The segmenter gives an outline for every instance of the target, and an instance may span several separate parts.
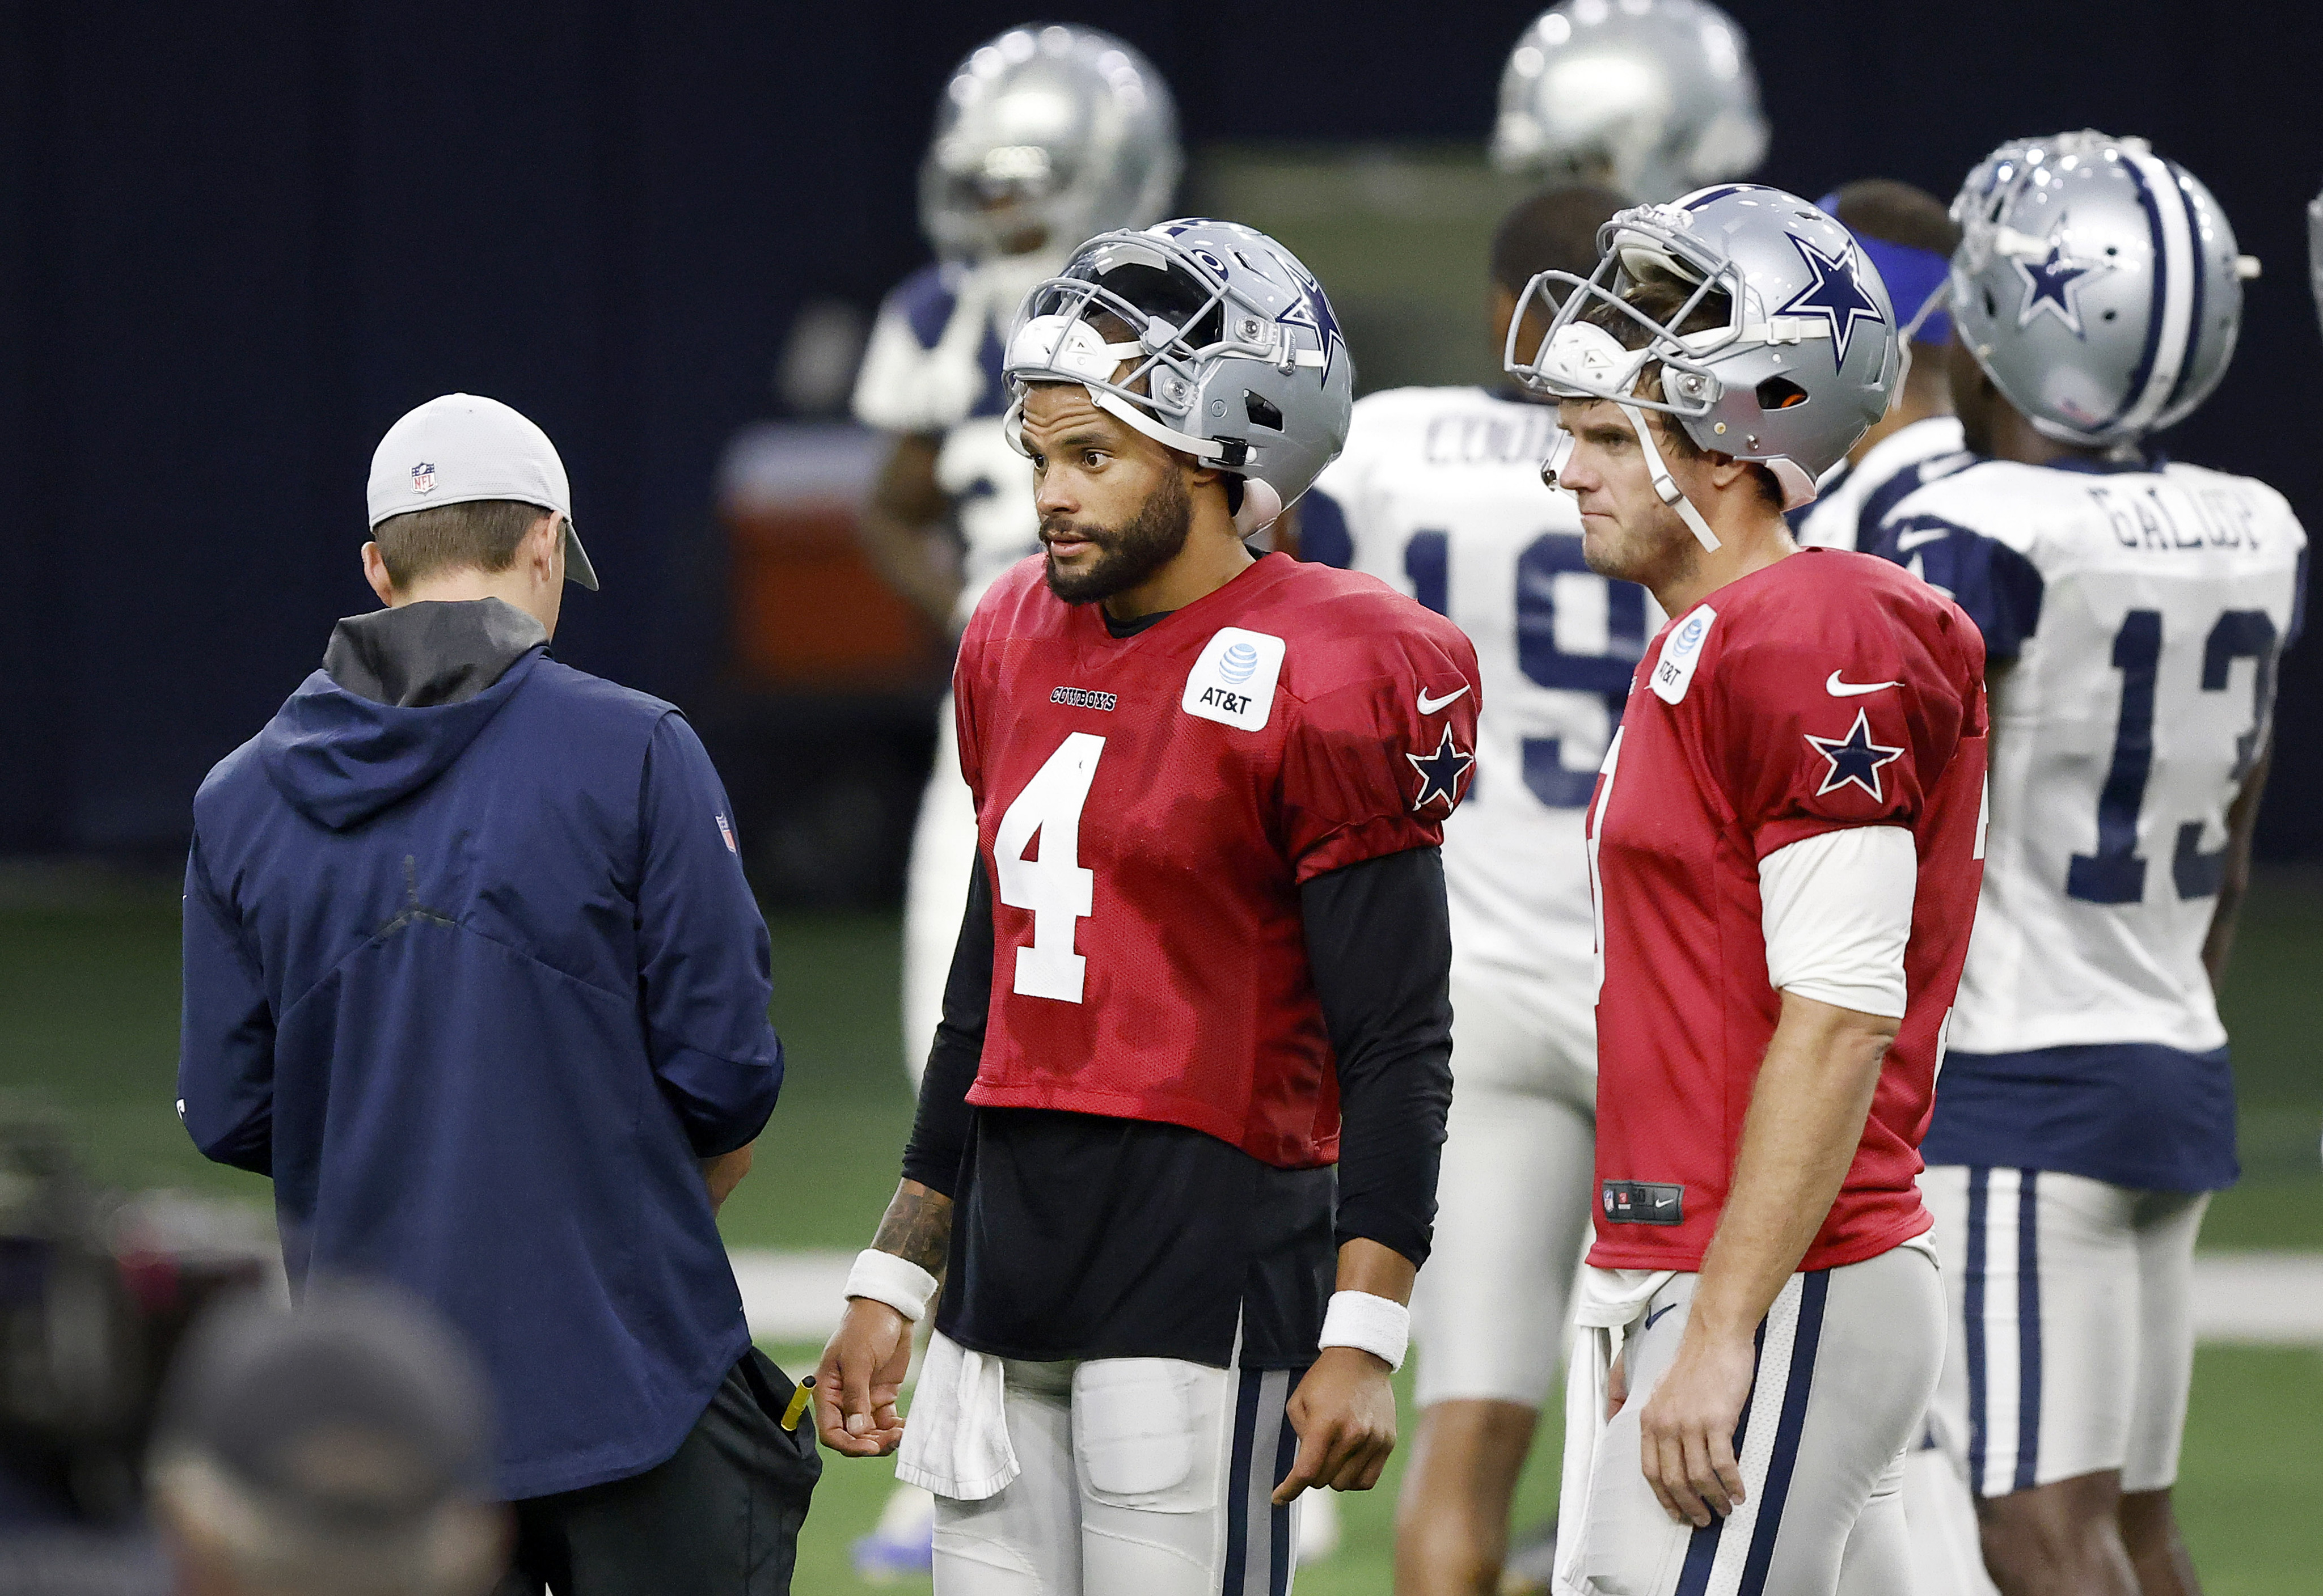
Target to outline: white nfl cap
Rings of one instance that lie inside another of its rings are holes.
[[[408,412],[390,428],[374,452],[367,488],[369,525],[374,528],[391,517],[442,505],[498,500],[533,504],[556,512],[565,518],[567,579],[594,592],[600,583],[573,525],[567,473],[555,447],[543,430],[514,408],[491,398],[455,392],[432,399]]]

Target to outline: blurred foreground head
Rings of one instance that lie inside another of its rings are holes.
[[[403,1295],[375,1287],[317,1286],[293,1314],[247,1300],[221,1307],[193,1335],[171,1375],[152,1457],[150,1491],[187,1596],[478,1596],[494,1584],[506,1561],[506,1509],[484,1500],[490,1465],[486,1393],[470,1356],[432,1314]]]

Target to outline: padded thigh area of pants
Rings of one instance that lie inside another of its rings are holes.
[[[1074,1372],[1072,1399],[1075,1448],[1088,1491],[1119,1503],[1162,1511],[1192,1511],[1210,1505],[1207,1491],[1199,1501],[1180,1489],[1189,1481],[1198,1445],[1193,1384],[1204,1373],[1197,1365],[1164,1359],[1107,1359],[1081,1363]]]

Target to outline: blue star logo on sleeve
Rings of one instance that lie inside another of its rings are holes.
[[[1859,709],[1853,724],[1845,738],[1833,739],[1805,733],[1805,741],[1828,762],[1828,768],[1815,793],[1819,798],[1850,784],[1859,788],[1877,803],[1885,803],[1880,770],[1902,757],[1905,750],[1900,747],[1884,747],[1872,740],[1866,710]]]
[[[1420,787],[1411,807],[1416,812],[1424,812],[1433,803],[1441,801],[1447,815],[1458,803],[1461,785],[1475,761],[1473,755],[1460,750],[1455,744],[1451,728],[1446,726],[1434,752],[1425,756],[1409,753],[1404,756],[1420,775]]]
[[[2069,252],[2065,237],[2068,221],[2061,212],[2047,236],[2047,254],[2037,261],[2018,258],[2013,262],[2026,282],[2026,297],[2019,311],[2015,326],[2025,327],[2045,308],[2080,339],[2087,336],[2076,298],[2079,280],[2104,268],[2104,261],[2074,257]]]
[[[1790,238],[1813,276],[1813,280],[1775,312],[1779,316],[1814,314],[1828,321],[1833,344],[1835,370],[1843,366],[1853,332],[1859,320],[1885,326],[1887,320],[1875,301],[1859,284],[1855,267],[1856,253],[1851,241],[1839,257],[1830,256],[1795,234]]]

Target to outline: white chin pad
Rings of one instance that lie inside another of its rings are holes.
[[[1595,324],[1575,321],[1557,328],[1541,359],[1539,371],[1553,386],[1567,386],[1593,394],[1606,396],[1628,394],[1644,355],[1624,348],[1610,331]]]
[[[1268,483],[1255,477],[1244,477],[1242,506],[1233,518],[1237,534],[1246,539],[1264,529],[1281,515],[1284,506],[1278,491]]]
[[[1011,371],[1044,370],[1076,378],[1111,382],[1123,361],[1142,357],[1147,352],[1138,344],[1109,344],[1085,321],[1074,316],[1046,315],[1031,318],[1015,334],[1005,362]]]

